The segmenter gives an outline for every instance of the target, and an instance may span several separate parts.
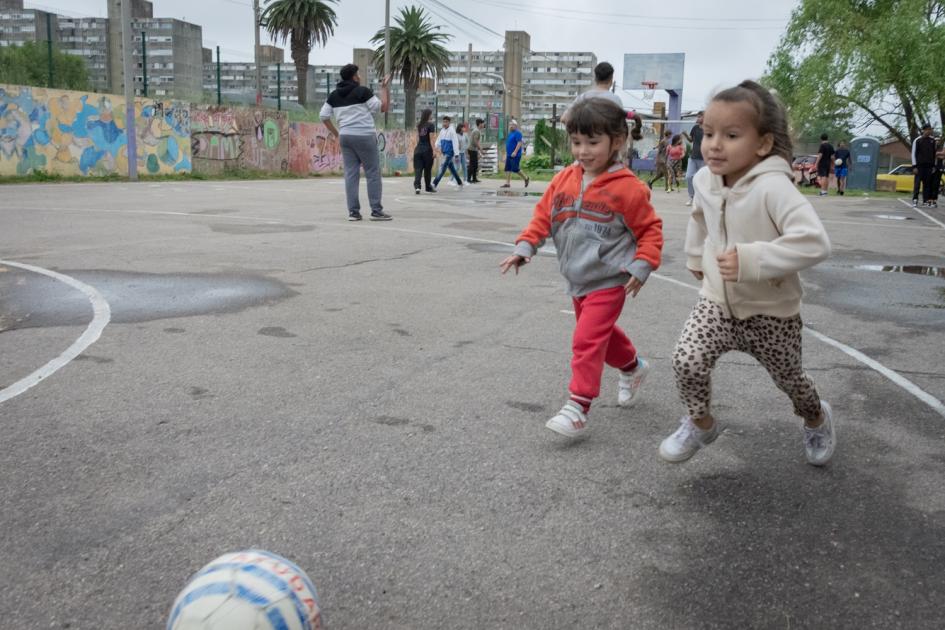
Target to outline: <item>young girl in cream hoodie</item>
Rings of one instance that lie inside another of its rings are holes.
[[[732,349],[750,354],[766,368],[777,386],[791,398],[795,413],[804,419],[804,445],[808,463],[819,466],[828,463],[835,449],[835,429],[830,406],[821,399],[813,383],[802,368],[800,307],[802,292],[798,272],[829,257],[829,239],[811,204],[794,187],[791,168],[792,148],[784,108],[770,92],[751,80],[716,95],[705,112],[702,151],[707,165],[693,178],[696,192],[686,237],[687,266],[702,283],[700,298],[686,322],[674,352],[674,367],[678,390],[689,411],[678,429],[661,443],[660,456],[670,462],[683,462],[717,438],[719,427],[709,410],[711,390],[710,373],[719,357]]]

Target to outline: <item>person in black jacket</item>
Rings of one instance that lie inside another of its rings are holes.
[[[935,171],[936,151],[936,143],[932,135],[932,128],[929,123],[925,123],[922,128],[922,134],[913,141],[912,150],[912,163],[914,179],[912,206],[917,208],[919,189],[921,185],[923,197],[923,205],[930,207],[934,204],[932,194],[933,176]]]
[[[426,193],[436,192],[431,185],[432,168],[434,161],[434,155],[432,143],[432,136],[436,131],[436,126],[431,121],[433,111],[429,109],[421,110],[421,116],[417,126],[418,142],[413,155],[413,162],[415,174],[414,185],[416,195],[421,193],[421,174],[424,180]]]

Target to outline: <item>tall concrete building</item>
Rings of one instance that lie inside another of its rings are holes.
[[[276,99],[281,89],[281,98],[285,101],[298,102],[298,79],[294,63],[284,63],[284,50],[274,46],[264,46],[260,56],[263,60],[261,77],[262,81],[262,93],[264,98]],[[223,100],[248,103],[254,103],[256,90],[255,64],[250,62],[221,62],[220,67],[220,89]],[[215,61],[206,59],[210,49],[204,49],[203,82],[203,91],[207,100],[215,99],[217,87],[217,65]],[[309,66],[307,77],[307,99],[310,104],[318,100],[320,70],[329,71],[337,75],[340,66]]]
[[[148,96],[188,99],[195,99],[201,96],[203,89],[203,76],[204,70],[201,26],[169,18],[138,18],[132,20],[135,93],[139,95],[143,94],[144,82],[143,64],[147,63]],[[147,46],[141,45],[143,37]]]
[[[58,27],[58,15],[37,9],[24,9],[23,0],[0,0],[0,46],[19,45],[28,41],[38,42],[57,41]]]
[[[466,95],[469,91],[469,109],[466,113],[466,119],[504,113],[506,119],[515,118],[526,133],[531,133],[538,120],[550,120],[556,104],[559,116],[576,96],[592,85],[592,70],[598,60],[592,52],[535,52],[530,50],[530,36],[522,31],[508,31],[506,35],[505,51],[472,51],[472,70],[467,91],[467,72],[469,55],[468,51],[451,51],[449,67],[438,80],[437,89],[439,111],[444,114],[462,117],[466,104]]]
[[[109,36],[109,21],[104,18],[85,17],[81,18],[74,18],[59,16],[59,48],[61,52],[83,58],[85,62],[91,88],[98,92],[108,92],[110,88],[110,57],[108,48]]]
[[[122,0],[108,0],[107,9],[107,15],[110,26],[108,40],[109,59],[108,63],[109,75],[109,90],[115,93],[123,93],[123,80],[121,10]],[[127,0],[131,5],[131,18],[153,18],[153,3],[142,0]]]

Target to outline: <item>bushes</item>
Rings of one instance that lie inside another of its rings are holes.
[[[551,160],[549,155],[544,155],[535,154],[524,157],[521,163],[521,169],[529,171],[533,171],[541,169],[551,169]]]

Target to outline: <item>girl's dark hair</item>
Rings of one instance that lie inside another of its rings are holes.
[[[643,124],[642,117],[638,114],[634,112],[631,118],[629,119],[633,121],[633,125],[630,131],[630,135],[633,140],[639,140],[643,138],[642,132],[642,128]]]
[[[628,134],[626,122],[626,112],[615,103],[609,100],[600,98],[589,98],[580,102],[569,109],[566,130],[568,134],[579,133],[589,136],[599,134],[607,135],[621,147],[626,140]],[[615,154],[615,158],[619,153],[619,149]]]
[[[680,141],[682,137],[681,134],[674,134],[671,140],[671,144],[675,145],[676,144]]]
[[[422,109],[419,122],[417,126],[418,130],[426,127],[429,123],[431,119],[433,113],[433,109]]]
[[[464,134],[464,125],[465,124],[461,123],[456,126],[456,132],[459,136]]]
[[[774,155],[781,157],[791,164],[793,157],[793,145],[789,131],[787,114],[784,106],[777,97],[767,89],[756,82],[749,80],[745,80],[736,86],[725,90],[714,96],[712,100],[731,103],[740,102],[748,103],[755,111],[756,115],[755,124],[759,135],[771,134],[773,138],[773,145],[771,151],[767,157]]]

